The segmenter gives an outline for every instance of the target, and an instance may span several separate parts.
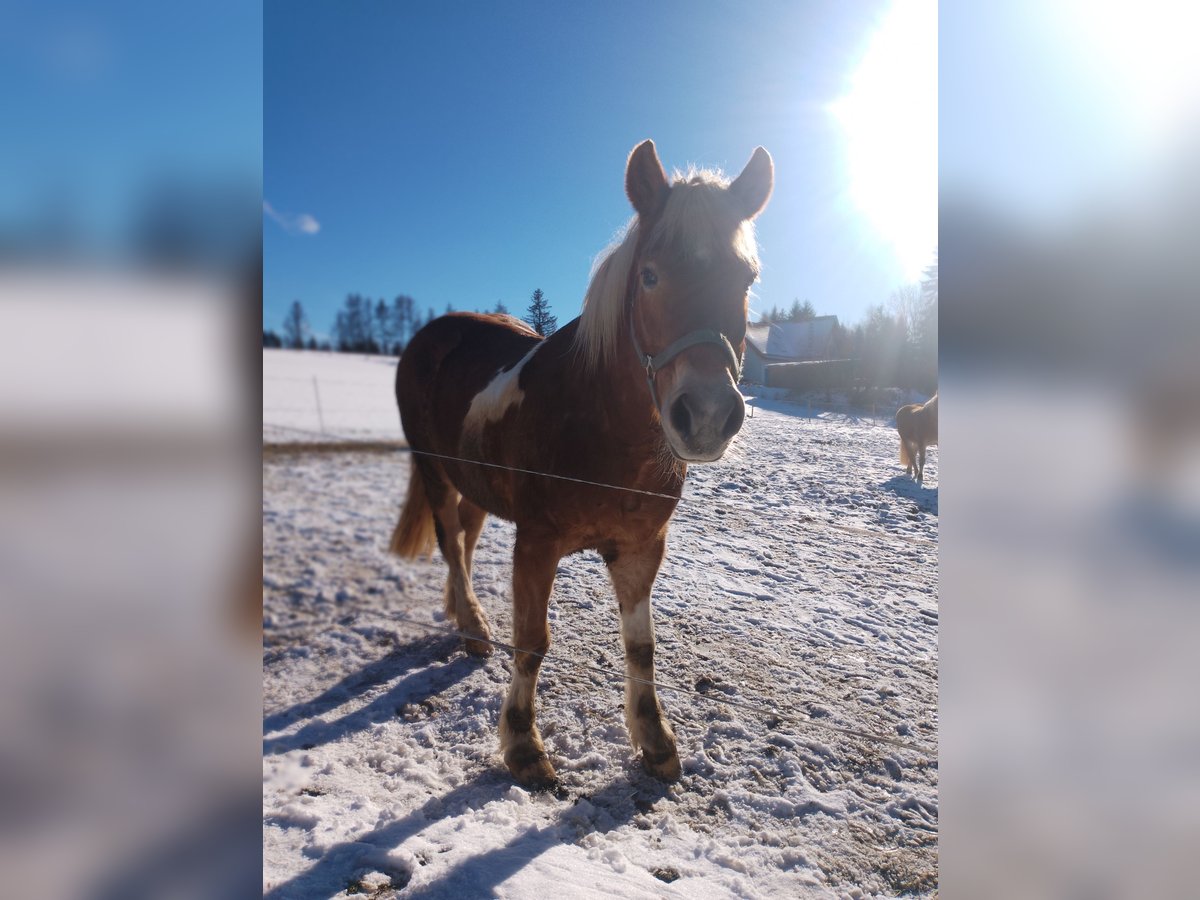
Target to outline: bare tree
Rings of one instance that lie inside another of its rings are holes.
[[[420,326],[419,317],[415,310],[415,303],[412,297],[405,295],[399,295],[394,298],[391,313],[393,333],[396,354],[401,353],[413,335]]]
[[[302,305],[299,300],[294,300],[284,320],[283,331],[284,346],[296,349],[304,349],[306,336],[310,329]]]
[[[920,284],[910,283],[897,288],[890,294],[888,306],[894,316],[904,324],[909,340],[915,339],[917,324],[922,317],[924,303]]]

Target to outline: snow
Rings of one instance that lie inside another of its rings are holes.
[[[615,601],[598,555],[584,553],[561,562],[549,611],[554,641],[539,684],[538,720],[561,783],[555,792],[530,793],[513,783],[498,754],[497,719],[511,669],[507,653],[479,661],[464,656],[440,612],[444,563],[399,561],[384,552],[406,485],[409,459],[402,453],[311,453],[268,457],[264,469],[264,893],[271,898],[343,897],[857,897],[937,894],[937,613],[938,467],[934,448],[923,488],[902,474],[894,427],[763,398],[723,461],[691,468],[654,594],[658,670],[663,704],[678,736],[684,777],[667,786],[643,774],[628,742],[621,709],[623,661]],[[512,525],[489,517],[475,558],[475,587],[499,640],[509,640]],[[372,421],[346,419],[347,431],[374,435]],[[845,734],[826,725],[899,741],[904,747]]]
[[[263,349],[263,439],[272,443],[307,442],[323,438],[333,440],[340,437],[394,441],[403,439],[394,393],[395,370],[398,361],[396,357],[278,349]]]

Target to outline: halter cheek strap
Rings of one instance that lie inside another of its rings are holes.
[[[727,337],[721,333],[710,329],[697,330],[686,334],[673,342],[657,354],[651,355],[644,352],[638,339],[631,308],[629,319],[630,323],[630,333],[634,349],[645,372],[651,395],[655,408],[659,406],[655,382],[655,374],[686,349],[701,344],[714,344],[720,346],[724,351],[728,368],[736,384],[741,378],[741,362]]]

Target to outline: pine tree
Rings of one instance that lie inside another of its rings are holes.
[[[535,289],[532,296],[532,300],[524,319],[539,335],[548,336],[554,333],[557,328],[557,317],[550,314],[549,305],[540,289]]]
[[[494,309],[493,312],[497,314],[508,314],[508,308],[502,303],[504,302],[498,300]]]

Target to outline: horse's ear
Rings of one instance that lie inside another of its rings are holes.
[[[665,205],[669,190],[669,184],[652,140],[646,140],[633,149],[628,161],[625,182],[627,195],[635,210],[643,220],[657,216]]]
[[[729,191],[734,196],[744,219],[753,219],[765,206],[773,189],[773,162],[771,156],[763,147],[758,146],[743,171],[730,185]]]

